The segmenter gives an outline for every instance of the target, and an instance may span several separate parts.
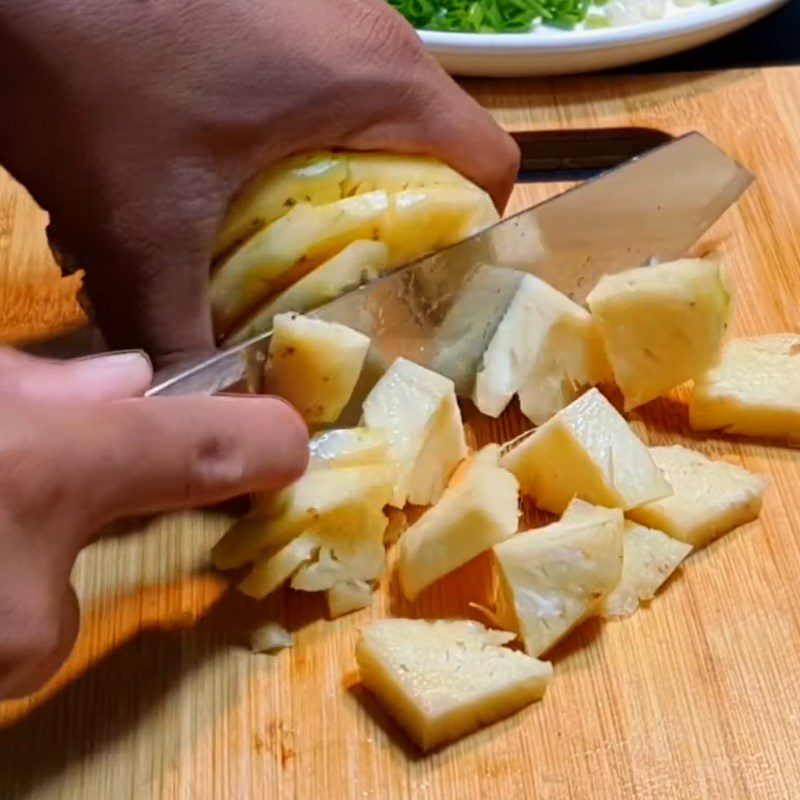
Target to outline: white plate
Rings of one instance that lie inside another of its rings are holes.
[[[567,31],[541,26],[529,34],[478,34],[420,31],[421,38],[448,71],[461,76],[509,77],[579,73],[621,66],[673,54],[708,42],[743,28],[784,4],[788,0],[729,0],[724,3],[712,6],[671,7],[664,19],[605,29]]]

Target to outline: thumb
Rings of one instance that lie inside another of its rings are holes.
[[[69,458],[73,494],[85,505],[93,531],[115,518],[212,504],[247,493],[280,489],[297,479],[306,468],[309,453],[307,427],[291,406],[276,397],[220,397],[159,398],[128,400],[73,412],[73,419],[65,431],[62,420],[61,459]]]
[[[152,368],[146,355],[140,351],[133,351],[105,354],[84,359],[61,361],[33,357],[9,348],[0,348],[0,396],[7,396],[30,400],[50,401],[60,403],[100,402],[142,395],[152,380]]]

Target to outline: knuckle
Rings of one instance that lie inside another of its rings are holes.
[[[247,473],[247,460],[241,443],[232,436],[221,432],[207,432],[200,437],[189,451],[186,472],[185,496],[187,501],[203,500],[211,493],[223,492],[229,487],[234,487],[241,484]]]

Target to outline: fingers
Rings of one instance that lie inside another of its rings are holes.
[[[148,388],[152,379],[152,368],[146,355],[140,351],[120,352],[71,361],[61,361],[37,358],[6,348],[0,348],[0,396],[4,395],[27,399],[65,403],[101,402],[139,396]]]
[[[308,461],[308,432],[299,415],[284,401],[268,397],[235,397],[156,398],[118,402],[89,413],[83,410],[74,414],[67,433],[60,439],[61,460],[70,457],[70,483],[64,496],[81,498],[83,505],[88,505],[89,527],[95,528],[117,517],[217,503],[244,493],[280,489],[300,477]]]

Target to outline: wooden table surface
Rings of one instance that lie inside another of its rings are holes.
[[[680,400],[657,401],[642,410],[637,427],[652,442],[682,442],[770,476],[763,516],[694,556],[650,608],[621,623],[587,623],[553,654],[557,674],[543,703],[428,757],[419,757],[359,686],[354,675],[353,647],[358,626],[379,615],[469,615],[468,601],[486,599],[489,571],[482,557],[409,606],[387,580],[373,609],[330,623],[320,603],[294,594],[261,606],[238,597],[208,567],[207,550],[229,521],[223,515],[199,512],[174,516],[105,538],[82,556],[74,574],[86,617],[74,656],[51,685],[30,700],[0,705],[0,798],[154,798],[377,800],[493,798],[500,800],[781,800],[800,797],[800,467],[800,450],[689,434]],[[738,294],[735,335],[800,330],[800,69],[467,84],[508,127],[518,129],[642,125],[678,133],[699,129],[756,173],[759,182],[710,234],[707,242],[725,252]],[[73,299],[76,283],[57,279],[43,242],[44,217],[6,176],[0,175],[0,328],[6,342],[69,327],[81,318]],[[296,647],[275,657],[253,656],[243,646],[249,626],[277,614],[296,634]],[[474,419],[469,427],[474,442],[522,430],[523,420],[510,413],[497,425]],[[512,201],[515,209],[561,187],[521,186]]]

